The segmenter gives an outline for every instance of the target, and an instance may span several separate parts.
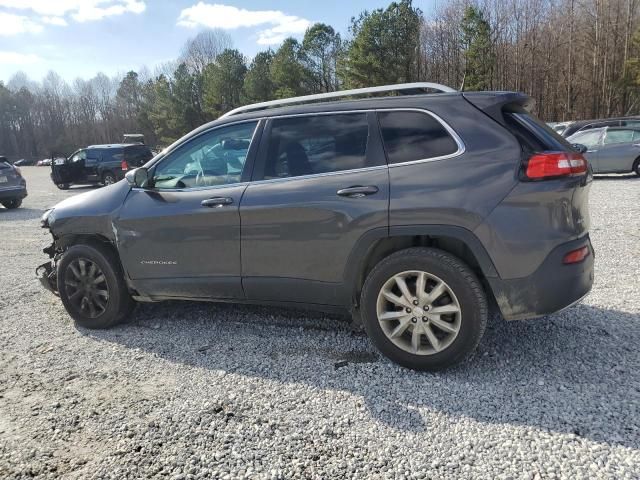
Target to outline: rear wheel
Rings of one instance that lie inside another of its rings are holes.
[[[97,329],[110,327],[122,321],[132,310],[135,304],[128,292],[118,260],[108,249],[95,245],[77,245],[69,248],[62,257],[57,266],[57,286],[62,301],[67,311],[77,324],[87,328]]]
[[[640,176],[640,158],[637,158],[633,166],[633,170],[636,174],[636,175]]]
[[[55,185],[61,190],[65,190],[69,189],[69,186],[71,186],[67,183],[59,183]]]
[[[7,200],[2,202],[2,204],[5,208],[10,209],[15,209],[20,207],[22,203],[22,199],[10,199],[12,200]]]
[[[102,183],[106,186],[110,185],[116,182],[116,178],[114,174],[111,172],[105,172],[103,175],[102,179]]]
[[[371,340],[384,355],[403,366],[418,370],[437,370],[446,368],[462,361],[475,350],[485,330],[488,315],[486,298],[477,277],[462,261],[446,252],[431,248],[411,248],[393,254],[380,262],[368,276],[363,289],[361,300],[363,325]]]

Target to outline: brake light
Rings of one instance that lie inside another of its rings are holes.
[[[14,166],[15,174],[16,172],[17,176],[21,177],[22,176],[20,167]]]
[[[584,246],[580,248],[572,251],[566,254],[563,259],[563,264],[571,264],[578,263],[584,260],[589,254],[589,250],[588,246]]]
[[[526,178],[535,180],[555,177],[581,175],[588,171],[588,165],[587,161],[582,154],[570,152],[543,152],[534,155],[529,158],[526,169]]]
[[[127,171],[129,167],[127,161],[123,159],[121,162],[121,168],[123,171]]]

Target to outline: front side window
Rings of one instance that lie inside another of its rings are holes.
[[[81,150],[77,152],[71,157],[71,162],[73,163],[81,161],[86,159],[87,150]]]
[[[457,143],[440,122],[427,113],[408,111],[395,111],[391,112],[378,112],[380,127],[389,164],[394,164],[445,156],[453,154],[458,151]]]
[[[601,134],[601,130],[590,130],[588,131],[579,133],[572,136],[568,138],[568,142],[584,145],[588,148],[592,148],[598,145]]]
[[[624,143],[629,143],[633,141],[633,130],[608,130],[604,139],[603,143],[606,145]]]
[[[368,122],[366,113],[345,114],[325,115],[285,118],[273,120],[266,161],[262,178],[267,179],[283,178],[356,169],[367,167],[366,153],[368,138]]]
[[[243,171],[253,135],[258,122],[254,121],[218,128],[202,134],[179,147],[160,162],[154,171],[151,186],[164,189],[179,189],[212,186],[239,183]]]

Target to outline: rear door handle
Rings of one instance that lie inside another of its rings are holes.
[[[215,197],[213,198],[206,199],[201,202],[202,206],[211,208],[216,207],[221,207],[227,205],[233,204],[233,199],[229,197]]]
[[[378,188],[375,186],[354,186],[346,188],[337,191],[337,195],[342,196],[353,198],[361,198],[365,196],[374,194],[378,192]]]

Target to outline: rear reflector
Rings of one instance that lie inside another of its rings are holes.
[[[126,160],[122,160],[121,163],[121,168],[123,171],[127,171],[129,167],[127,162]]]
[[[588,163],[581,153],[565,152],[543,152],[534,155],[527,161],[526,177],[533,180],[566,176],[580,175],[588,171]]]
[[[580,248],[572,251],[566,254],[563,259],[563,264],[571,264],[578,263],[584,260],[589,254],[589,250],[588,246],[584,246]]]

